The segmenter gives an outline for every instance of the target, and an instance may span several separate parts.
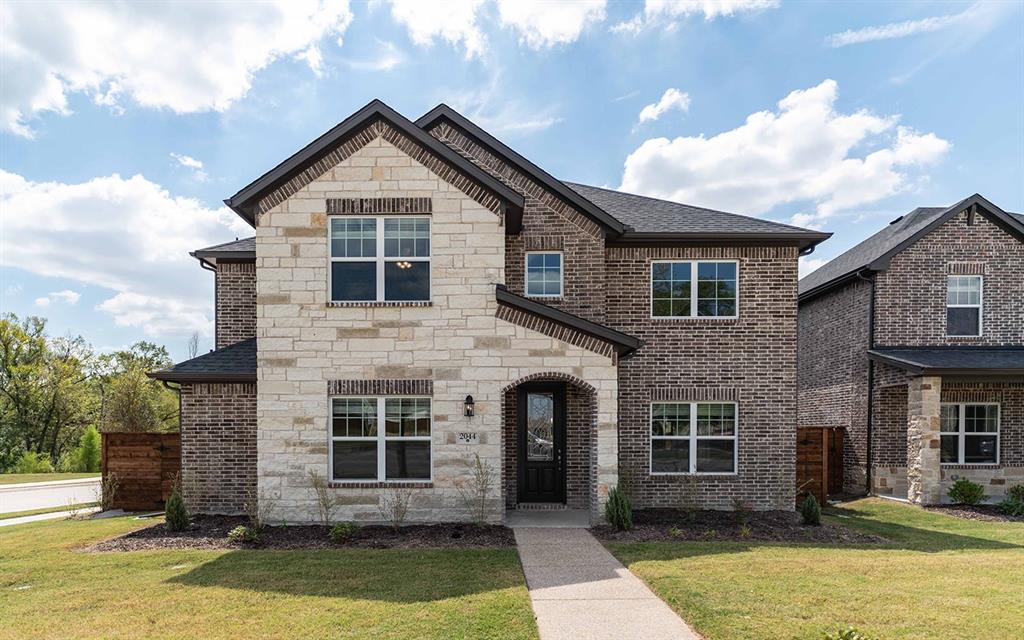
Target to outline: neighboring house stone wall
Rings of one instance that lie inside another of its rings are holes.
[[[695,483],[700,507],[730,509],[734,498],[746,499],[756,509],[793,509],[795,498],[795,456],[797,420],[796,379],[797,307],[796,303],[797,251],[795,247],[676,248],[612,247],[607,250],[608,291],[607,316],[610,325],[646,341],[644,347],[619,365],[620,474],[628,485],[638,508],[679,506],[691,483]],[[736,475],[699,475],[694,482],[686,476],[652,476],[649,471],[650,449],[650,403],[655,398],[685,401],[737,399],[739,416],[738,467]],[[652,319],[650,308],[650,264],[653,259],[737,259],[739,263],[739,319]]]
[[[222,262],[218,262],[216,276],[216,350],[256,336],[256,275],[254,262]]]
[[[837,427],[845,429],[843,459],[844,491],[851,493],[865,492],[866,488],[867,448],[868,349],[870,340],[870,314],[871,282],[859,280],[799,305],[798,353],[799,427]]]
[[[243,514],[246,498],[256,493],[257,444],[256,423],[256,385],[252,383],[229,384],[219,383],[183,383],[180,390],[181,408],[181,450],[184,488],[189,509],[195,512],[215,514]]]
[[[407,143],[374,137],[262,214],[257,228],[259,488],[275,505],[274,517],[298,522],[314,520],[316,507],[307,476],[310,470],[328,474],[328,380],[413,378],[433,381],[433,481],[413,490],[409,521],[452,520],[467,516],[458,488],[470,479],[475,453],[498,473],[502,467],[502,401],[506,388],[529,376],[556,374],[593,385],[596,397],[596,494],[599,501],[616,482],[617,373],[613,359],[498,318],[494,289],[505,277],[505,235],[500,216],[467,196],[401,150]],[[327,198],[419,197],[432,199],[432,304],[412,306],[332,306],[327,303]],[[345,502],[334,515],[340,520],[379,521],[378,502],[385,488],[365,483],[357,487],[338,483],[330,490]],[[461,415],[466,394],[474,396],[477,415],[469,421]],[[478,445],[457,444],[458,432],[479,433]],[[491,519],[500,519],[503,496],[495,492]]]
[[[889,270],[877,274],[875,339],[877,346],[935,345],[969,344],[974,345],[1024,345],[1024,247],[1024,243],[980,214],[974,216],[974,225],[968,225],[968,214],[962,212],[892,258]],[[946,337],[946,300],[947,274],[983,274],[983,335],[979,337]]]

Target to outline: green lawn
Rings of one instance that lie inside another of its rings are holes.
[[[537,638],[537,631],[515,549],[399,551],[395,550],[267,551],[179,551],[80,553],[68,549],[142,526],[128,517],[103,520],[31,523],[0,529],[0,638],[372,638]]]
[[[15,474],[0,474],[0,485],[5,485],[35,482],[41,482],[67,480],[85,478],[96,478],[100,477],[100,473],[48,473],[26,474]]]
[[[833,511],[832,520],[891,539],[885,547],[724,543],[683,543],[611,544],[610,550],[709,640],[744,638],[820,638],[823,631],[851,625],[877,638],[1020,639],[1024,634],[1024,523],[985,523],[959,519],[880,499],[865,499]]]

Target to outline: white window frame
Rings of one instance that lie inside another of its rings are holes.
[[[652,401],[649,406],[649,428],[648,432],[649,452],[649,474],[653,476],[684,476],[693,475],[716,476],[727,476],[738,475],[739,425],[739,410],[738,403],[734,401],[709,400],[696,402],[684,401]],[[653,431],[653,407],[660,404],[686,404],[690,406],[690,427],[688,436],[654,436]],[[698,436],[697,431],[697,406],[704,404],[715,404],[732,405],[734,409],[734,431],[733,436]],[[734,444],[733,470],[729,472],[719,471],[697,471],[697,440],[732,440]],[[653,443],[654,439],[663,440],[670,440],[689,441],[689,471],[683,472],[669,472],[663,471],[657,472],[653,470]]]
[[[947,315],[945,331],[948,338],[974,338],[983,336],[984,300],[984,276],[975,274],[967,275],[948,275],[946,283],[946,308],[974,308],[978,309],[978,330],[977,334],[948,334],[949,326]],[[950,283],[952,278],[977,278],[979,283],[979,300],[978,304],[948,304],[948,298]]]
[[[434,245],[432,216],[426,215],[337,215],[328,217],[327,232],[327,257],[328,261],[327,300],[333,302],[358,304],[362,303],[393,302],[397,303],[408,302],[412,303],[431,302],[433,293],[431,264]],[[384,250],[385,242],[384,221],[392,219],[425,219],[430,222],[428,240],[429,252],[428,256],[406,257],[386,257]],[[424,300],[405,301],[399,300],[390,301],[385,299],[385,264],[389,262],[428,262],[428,298]],[[334,257],[331,250],[332,238],[332,221],[339,219],[372,219],[376,221],[375,234],[376,249],[374,257]],[[371,300],[333,300],[333,270],[332,264],[336,262],[365,263],[375,262],[376,298]]]
[[[740,305],[740,265],[738,259],[719,259],[685,260],[662,259],[664,260],[652,260],[649,269],[648,293],[650,318],[654,320],[692,319],[711,321],[737,319],[739,315]],[[699,263],[731,263],[735,265],[736,281],[735,314],[727,316],[718,315],[712,316],[702,316],[698,315],[697,303],[698,299],[698,283],[697,279],[698,267]],[[653,276],[654,265],[659,263],[678,264],[689,264],[691,279],[690,306],[691,314],[684,316],[659,316],[654,314]]]
[[[563,251],[526,251],[524,258],[524,292],[527,297],[538,298],[560,298],[564,297],[565,289],[564,285],[565,265],[565,259]],[[560,257],[559,278],[559,294],[535,294],[529,292],[529,257],[532,255],[557,255]]]
[[[941,407],[950,406],[956,406],[958,413],[958,430],[954,432],[942,431],[940,416],[940,461],[941,461],[941,436],[957,436],[958,448],[958,460],[954,462],[940,462],[943,466],[999,466],[1001,457],[1001,407],[999,403],[993,402],[941,402],[940,407],[940,415],[941,417]],[[987,406],[996,408],[996,432],[966,432],[966,406]],[[967,437],[981,437],[993,435],[996,439],[996,454],[994,462],[965,462],[965,445]]]
[[[433,405],[431,397],[415,395],[407,396],[339,395],[328,396],[328,439],[329,443],[328,476],[333,483],[353,483],[368,482],[392,484],[433,482],[433,465],[435,459],[433,445],[434,424],[433,419]],[[333,403],[335,399],[377,400],[377,436],[364,437],[334,437],[333,432]],[[387,436],[385,432],[386,412],[386,402],[390,399],[414,399],[427,400],[430,405],[429,417],[431,434],[427,436]],[[397,441],[429,442],[430,473],[428,478],[386,478],[386,443]],[[377,442],[377,478],[335,478],[333,474],[334,470],[334,441],[353,442]]]

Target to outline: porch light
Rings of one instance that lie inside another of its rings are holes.
[[[475,404],[472,395],[467,395],[465,399],[464,408],[464,413],[465,417],[470,418],[474,417],[475,409]]]

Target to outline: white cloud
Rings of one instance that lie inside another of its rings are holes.
[[[636,34],[649,26],[673,26],[677,20],[700,14],[708,21],[721,17],[730,17],[743,13],[755,12],[779,7],[779,0],[645,0],[644,10],[629,20],[613,25],[610,30],[614,33]]]
[[[940,16],[864,28],[856,30],[850,30],[830,35],[826,40],[831,47],[841,47],[849,45],[881,40],[902,38],[916,34],[941,30],[954,24],[963,18],[963,14]]]
[[[657,103],[648,104],[641,111],[639,115],[639,124],[650,121],[655,121],[668,111],[674,109],[685,112],[689,110],[690,100],[689,95],[674,88],[668,88]]]
[[[190,156],[171,152],[170,155],[180,166],[191,170],[193,178],[200,182],[206,182],[210,176],[203,170],[203,162]]]
[[[389,71],[407,62],[407,55],[397,47],[394,43],[388,41],[384,41],[377,39],[378,48],[372,57],[361,59],[350,59],[345,62],[350,68],[362,71]]]
[[[485,86],[474,90],[451,89],[441,89],[439,97],[483,129],[494,135],[525,135],[545,130],[565,119],[558,114],[555,105],[539,106],[536,102],[509,97],[501,90],[502,71],[498,68],[491,76]]]
[[[37,306],[45,307],[53,303],[62,302],[71,305],[76,305],[81,296],[78,292],[67,289],[50,293],[46,296],[36,298],[34,302]]]
[[[823,258],[813,258],[804,256],[799,258],[798,265],[798,277],[802,278],[816,270],[828,262],[830,260]]]
[[[212,334],[212,282],[187,252],[251,233],[251,228],[226,208],[209,209],[195,199],[171,196],[165,189],[140,175],[125,179],[115,174],[75,184],[31,181],[0,169],[0,264],[17,267],[42,276],[59,277],[112,290],[116,294],[97,307],[112,316],[118,325],[140,327],[150,336],[187,335],[196,329],[206,336]],[[68,292],[58,292],[47,297],[50,302],[56,295],[69,302]]]
[[[605,12],[606,0],[575,0],[571,2],[552,2],[548,0],[496,0],[501,23],[504,27],[511,28],[519,34],[520,42],[532,49],[538,50],[571,43],[577,40],[588,26],[605,21]]]
[[[254,74],[279,58],[291,56],[305,60],[315,73],[320,69],[319,41],[330,35],[339,39],[353,19],[347,0],[285,0],[241,5],[234,3],[205,3],[0,2],[0,23],[4,23],[4,36],[0,41],[0,64],[4,69],[4,88],[0,102],[0,128],[28,138],[34,134],[28,122],[42,112],[69,113],[68,94],[85,91],[96,103],[120,109],[129,101],[144,107],[166,108],[178,113],[224,110],[248,93]]]
[[[452,45],[463,45],[467,59],[483,54],[487,39],[477,22],[479,10],[483,4],[483,0],[391,0],[391,15],[398,22],[405,26],[412,41],[417,45],[431,46],[438,38]]]
[[[778,111],[762,111],[749,115],[743,125],[707,138],[702,135],[647,139],[626,158],[621,188],[626,191],[749,214],[763,213],[782,203],[813,202],[817,211],[794,219],[794,223],[811,224],[839,211],[877,201],[910,187],[913,171],[942,159],[951,144],[932,133],[923,134],[898,124],[899,116],[878,116],[865,109],[846,114],[835,110],[838,88],[834,81],[826,80],[814,88],[792,92],[778,103]]]

